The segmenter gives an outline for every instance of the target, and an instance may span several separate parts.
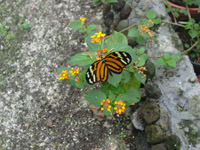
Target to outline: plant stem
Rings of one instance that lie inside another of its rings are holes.
[[[186,7],[189,20],[191,19],[191,17],[189,9],[187,4],[186,3]]]
[[[130,29],[131,28],[137,25],[139,22],[136,23],[131,25],[126,28],[125,28],[118,32],[123,32]]]
[[[186,50],[180,53],[182,54],[182,55],[189,52],[190,51],[200,42],[200,40],[199,40],[195,42],[191,47]]]
[[[163,23],[171,24],[174,25],[179,26],[184,28],[185,26],[178,23],[171,22],[163,20]]]

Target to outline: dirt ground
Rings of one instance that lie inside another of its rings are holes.
[[[68,24],[79,19],[81,17],[87,17],[87,24],[93,23],[97,24],[101,24],[102,20],[101,6],[94,6],[92,1],[87,0],[31,0],[27,1],[23,0],[0,0],[0,96],[0,150],[28,150],[32,149],[53,150],[57,149],[68,150],[90,150],[94,149],[105,150],[136,149],[141,150],[150,147],[146,144],[144,134],[133,129],[132,124],[129,117],[117,117],[102,121],[101,122],[94,118],[87,102],[83,98],[83,91],[75,88],[61,81],[58,81],[57,68],[61,66],[65,66],[67,61],[75,54],[82,51],[85,47],[84,41],[79,33],[69,28]]]

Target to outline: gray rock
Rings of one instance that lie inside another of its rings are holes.
[[[110,11],[111,5],[110,3],[104,3],[103,6],[103,17],[105,17],[108,13]]]
[[[162,143],[160,144],[152,145],[151,150],[167,150],[164,144]]]
[[[150,144],[155,144],[160,143],[166,138],[165,134],[159,126],[155,125],[150,125],[146,127],[145,130],[146,138],[147,142],[152,143]]]
[[[128,45],[132,46],[130,47],[135,47],[137,44],[136,39],[133,37],[128,37]]]
[[[162,93],[161,95],[161,91],[158,86],[159,85],[157,85],[150,80],[149,79],[145,85],[145,88],[147,96],[151,98],[158,99],[160,96],[161,98]]]
[[[172,135],[168,137],[165,139],[165,144],[168,150],[180,150],[181,146],[181,142],[178,136],[174,135]]]
[[[154,122],[159,119],[160,115],[160,110],[158,104],[155,102],[148,102],[144,104],[141,108],[141,113],[142,117],[147,124],[150,124]]]
[[[131,120],[135,128],[142,131],[144,130],[144,123],[141,117],[141,108],[137,109],[131,116]]]
[[[127,3],[120,12],[120,18],[123,19],[127,19],[129,16],[132,10],[132,9]]]
[[[114,13],[112,12],[108,12],[104,18],[104,24],[108,27],[110,27],[113,22],[114,18]]]
[[[157,120],[156,124],[162,127],[163,131],[165,131],[166,135],[170,135],[171,132],[170,127],[169,117],[167,112],[161,109],[160,112],[160,117],[158,121]]]
[[[116,11],[120,11],[125,5],[125,1],[123,0],[118,0],[118,2],[117,3],[113,3],[113,9]]]
[[[129,25],[129,21],[125,19],[123,20],[121,20],[118,25],[117,27],[117,31],[120,31],[128,27]],[[127,34],[127,31],[124,31],[126,32],[122,32],[125,34]]]
[[[147,76],[147,78],[153,78],[153,77],[155,74],[155,67],[153,63],[149,61],[147,61],[145,65],[145,66],[147,70],[145,73]]]

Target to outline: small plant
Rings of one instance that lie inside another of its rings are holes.
[[[141,20],[140,22],[127,28],[128,31],[129,29],[128,36],[136,39],[136,40],[141,46],[141,48],[133,48],[128,45],[128,41],[126,36],[119,32],[113,32],[112,35],[107,36],[101,32],[97,32],[93,31],[97,25],[92,25],[86,26],[84,21],[87,19],[81,17],[80,20],[70,24],[69,26],[83,34],[89,51],[77,54],[70,59],[68,63],[68,67],[64,67],[58,68],[59,80],[63,80],[78,88],[85,88],[87,92],[84,95],[85,98],[93,107],[95,109],[99,108],[103,112],[105,116],[116,114],[122,114],[126,108],[140,101],[141,97],[141,94],[139,90],[141,84],[145,84],[146,78],[145,72],[147,71],[144,66],[149,56],[145,52],[145,48],[141,45],[145,45],[145,37],[150,41],[154,40],[154,35],[151,28],[155,27],[162,22],[157,16],[155,12],[149,9],[146,13],[146,18]],[[165,65],[169,67],[176,67],[176,62],[181,58],[181,54],[174,54],[170,55],[166,53],[158,58],[157,63],[162,62],[161,65]],[[137,28],[135,27],[137,24]]]

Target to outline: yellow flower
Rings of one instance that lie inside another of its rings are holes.
[[[140,26],[142,31],[147,31],[148,29],[148,27],[143,25],[142,23]]]
[[[86,18],[84,18],[80,17],[81,23],[82,24],[84,24],[84,22]]]
[[[75,69],[72,67],[70,72],[69,70],[69,73],[73,74],[71,75],[79,74],[79,68]]]
[[[96,33],[92,36],[90,37],[92,38],[91,43],[95,43],[95,42],[99,43],[103,38],[106,34],[104,34],[101,32],[97,33]]]
[[[113,108],[115,109],[113,110],[115,110],[117,114],[122,114],[124,112],[126,104],[122,102],[122,100],[118,101],[116,101],[113,103],[117,106]]]
[[[148,22],[149,24],[153,24],[155,23],[151,20],[149,20]]]
[[[63,80],[69,78],[67,75],[68,74],[67,70],[63,70],[61,73],[60,75],[59,73],[59,79],[57,80]]]
[[[109,100],[111,99],[106,99],[108,100],[102,100],[101,103],[101,111],[104,111],[102,110],[107,109],[107,111],[110,111],[111,107],[111,105],[109,105],[111,101]]]

